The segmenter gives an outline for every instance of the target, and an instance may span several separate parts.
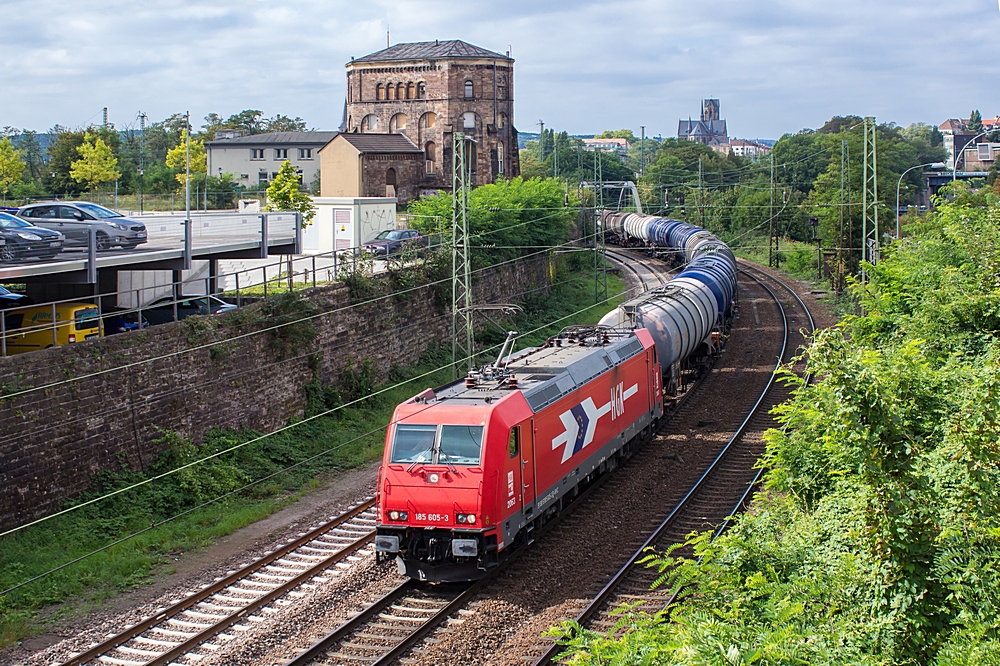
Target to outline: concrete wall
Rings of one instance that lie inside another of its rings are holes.
[[[332,141],[319,153],[321,168],[321,180],[320,197],[357,197],[362,196],[362,178],[359,151],[345,139],[338,137]]]
[[[406,301],[384,300],[367,306],[350,308],[347,288],[338,284],[303,292],[327,314],[313,321],[320,333],[314,342],[279,359],[272,345],[272,335],[264,333],[226,344],[213,354],[209,349],[185,350],[249,330],[225,328],[226,314],[218,317],[219,329],[194,335],[191,319],[107,338],[0,359],[0,397],[33,387],[51,387],[0,400],[0,529],[7,529],[60,509],[63,500],[88,488],[93,474],[126,466],[144,470],[162,451],[160,430],[171,430],[198,441],[213,427],[250,428],[269,432],[304,412],[304,388],[313,378],[308,356],[320,352],[319,377],[326,385],[336,382],[346,365],[370,358],[376,365],[380,379],[386,380],[392,367],[414,364],[428,345],[448,344],[452,319],[436,305],[432,288],[415,291]],[[550,285],[549,259],[539,257],[483,274],[474,289],[476,302],[510,302],[526,290]]]

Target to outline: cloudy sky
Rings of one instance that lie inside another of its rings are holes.
[[[55,124],[76,127],[100,122],[103,106],[118,127],[132,124],[141,110],[154,121],[188,109],[198,121],[211,111],[226,116],[247,108],[302,117],[313,127],[334,130],[341,120],[345,85],[344,62],[385,47],[387,28],[393,43],[458,38],[515,57],[516,127],[537,132],[537,121],[578,134],[645,124],[647,135],[674,135],[679,117],[697,116],[701,97],[719,97],[732,136],[770,138],[822,123],[834,114],[876,115],[880,121],[936,123],[978,107],[987,118],[1000,114],[1000,10],[997,0],[658,0],[602,2],[388,0],[243,0],[239,2],[184,0],[137,1],[103,0],[0,0],[4,29],[0,60],[0,124],[43,131]]]

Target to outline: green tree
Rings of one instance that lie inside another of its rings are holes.
[[[0,141],[0,192],[7,193],[11,185],[20,180],[25,170],[25,164],[11,142],[9,138],[5,136]]]
[[[307,124],[302,118],[298,117],[292,118],[286,115],[278,114],[264,121],[265,129],[266,132],[297,132],[306,131]]]
[[[268,202],[264,210],[273,211],[292,211],[302,214],[302,226],[305,227],[315,216],[316,210],[311,197],[307,194],[300,191],[300,177],[295,167],[287,160],[282,163],[277,175],[266,190]]]
[[[118,162],[111,149],[100,137],[88,135],[76,149],[81,158],[72,163],[70,170],[70,175],[77,183],[86,184],[93,192],[102,183],[118,179],[121,175],[117,168]]]
[[[979,110],[973,110],[970,115],[967,125],[968,131],[975,133],[980,133],[983,129],[982,117]]]
[[[26,170],[25,176],[33,182],[40,184],[43,176],[44,164],[44,159],[40,145],[37,139],[36,132],[26,129],[21,131],[20,135],[16,142],[16,147],[18,151],[22,156],[25,162]]]
[[[226,127],[237,129],[243,129],[246,134],[257,134],[266,131],[266,120],[263,120],[263,115],[262,111],[258,110],[249,109],[230,116],[226,122]]]
[[[182,187],[186,185],[188,149],[186,145],[187,137],[187,130],[182,130],[179,144],[167,151],[165,164],[176,171],[175,178]],[[204,142],[198,139],[190,139],[190,171],[192,175],[192,180],[196,180],[195,174],[201,174],[197,180],[203,180],[207,170],[207,157]]]
[[[78,194],[85,191],[85,187],[71,177],[70,170],[73,162],[80,158],[77,148],[83,144],[87,134],[81,130],[73,131],[57,126],[50,130],[50,134],[55,134],[55,139],[48,147],[49,158],[47,167],[43,173],[43,185],[48,192],[54,194]]]
[[[619,130],[608,130],[602,131],[599,135],[595,135],[595,138],[624,138],[631,144],[635,143],[638,140],[631,129],[621,129]]]

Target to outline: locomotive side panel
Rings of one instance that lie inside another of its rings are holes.
[[[652,421],[654,417],[650,405],[656,404],[657,398],[651,394],[652,352],[648,350],[598,376],[577,390],[535,415],[536,484],[539,490],[536,502],[536,515],[546,509]]]

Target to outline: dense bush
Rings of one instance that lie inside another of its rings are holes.
[[[664,584],[679,590],[679,604],[666,616],[625,609],[618,636],[582,632],[567,624],[557,633],[570,637],[571,662],[579,664],[967,664],[1000,663],[1000,279],[1000,208],[992,194],[940,203],[919,232],[887,249],[883,262],[869,269],[870,283],[852,287],[865,312],[818,336],[808,350],[808,366],[818,379],[777,410],[788,429],[767,435],[767,488],[731,531],[712,543],[707,533],[691,537],[697,559],[678,558],[671,552],[652,556],[650,564],[664,568]]]

